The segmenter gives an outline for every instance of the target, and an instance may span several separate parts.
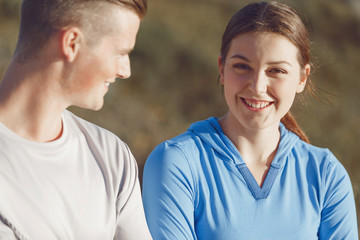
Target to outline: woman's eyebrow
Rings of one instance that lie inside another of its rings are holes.
[[[275,61],[267,62],[267,64],[271,65],[282,64],[286,64],[290,66],[291,66],[293,65],[289,62],[287,61],[283,61],[279,60],[281,61]]]
[[[292,64],[290,62],[282,60],[278,60],[280,61],[271,61],[266,63],[269,65],[284,64],[286,64],[290,66],[292,66]],[[244,56],[240,54],[236,54],[229,57],[232,59],[241,59],[248,62],[251,62],[251,60]]]
[[[248,58],[240,54],[236,54],[230,57],[230,58],[234,59],[232,58],[238,58],[248,62],[251,62]]]

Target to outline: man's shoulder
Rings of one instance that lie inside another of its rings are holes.
[[[82,118],[67,110],[65,110],[63,114],[63,118],[65,122],[65,127],[69,131],[76,132],[79,134],[84,136],[89,144],[99,145],[105,148],[110,148],[115,145],[125,149],[129,148],[127,146],[120,138],[110,131],[106,129],[88,121]]]
[[[76,115],[68,110],[65,110],[63,114],[63,118],[65,122],[65,124],[68,124],[68,128],[72,130],[76,130],[77,129],[84,133],[91,134],[105,135],[108,137],[114,138],[118,138],[115,134],[108,130],[95,124],[84,119]]]
[[[81,118],[72,113],[68,111],[65,111],[63,116],[66,124],[71,125],[66,128],[70,131],[77,132],[76,138],[81,140],[82,144],[86,144],[91,150],[92,154],[98,159],[102,159],[110,164],[114,164],[117,165],[110,168],[117,168],[121,165],[131,163],[134,159],[130,149],[126,143],[124,142],[112,132],[97,125]]]

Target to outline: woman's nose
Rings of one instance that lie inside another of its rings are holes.
[[[267,92],[268,77],[267,77],[265,73],[262,73],[260,72],[256,74],[255,73],[254,78],[253,76],[250,86],[251,84],[251,88],[254,93],[263,93]]]

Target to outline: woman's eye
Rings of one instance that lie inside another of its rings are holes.
[[[279,68],[272,68],[274,69],[270,69],[269,72],[279,74],[285,74],[288,72],[283,69]]]
[[[234,64],[233,67],[237,69],[246,70],[250,70],[251,69],[248,65],[244,64]]]

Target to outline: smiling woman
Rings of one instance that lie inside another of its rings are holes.
[[[263,129],[268,128],[273,125],[274,132],[276,132],[281,118],[288,112],[294,100],[296,94],[303,91],[310,69],[309,63],[302,70],[297,60],[298,50],[295,45],[281,35],[272,33],[254,32],[250,32],[239,35],[233,39],[225,60],[219,57],[220,83],[224,85],[224,91],[226,100],[230,110],[225,117],[220,119],[220,123],[226,134],[234,143],[239,149],[238,137],[241,130],[242,134],[251,134],[245,138],[251,138],[254,132],[249,129]],[[301,75],[301,71],[307,72]],[[233,129],[238,129],[238,131],[233,131]]]
[[[150,155],[145,165],[143,181],[144,206],[149,226],[154,239],[237,239],[300,239],[357,239],[357,227],[354,198],[349,177],[345,169],[329,150],[316,147],[309,144],[306,136],[298,126],[289,111],[296,95],[308,87],[310,82],[310,46],[307,30],[295,10],[287,5],[275,2],[262,2],[248,5],[235,14],[228,24],[222,39],[221,55],[218,60],[220,82],[224,87],[224,93],[229,112],[220,118],[214,117],[192,124],[188,131],[159,145]]]

